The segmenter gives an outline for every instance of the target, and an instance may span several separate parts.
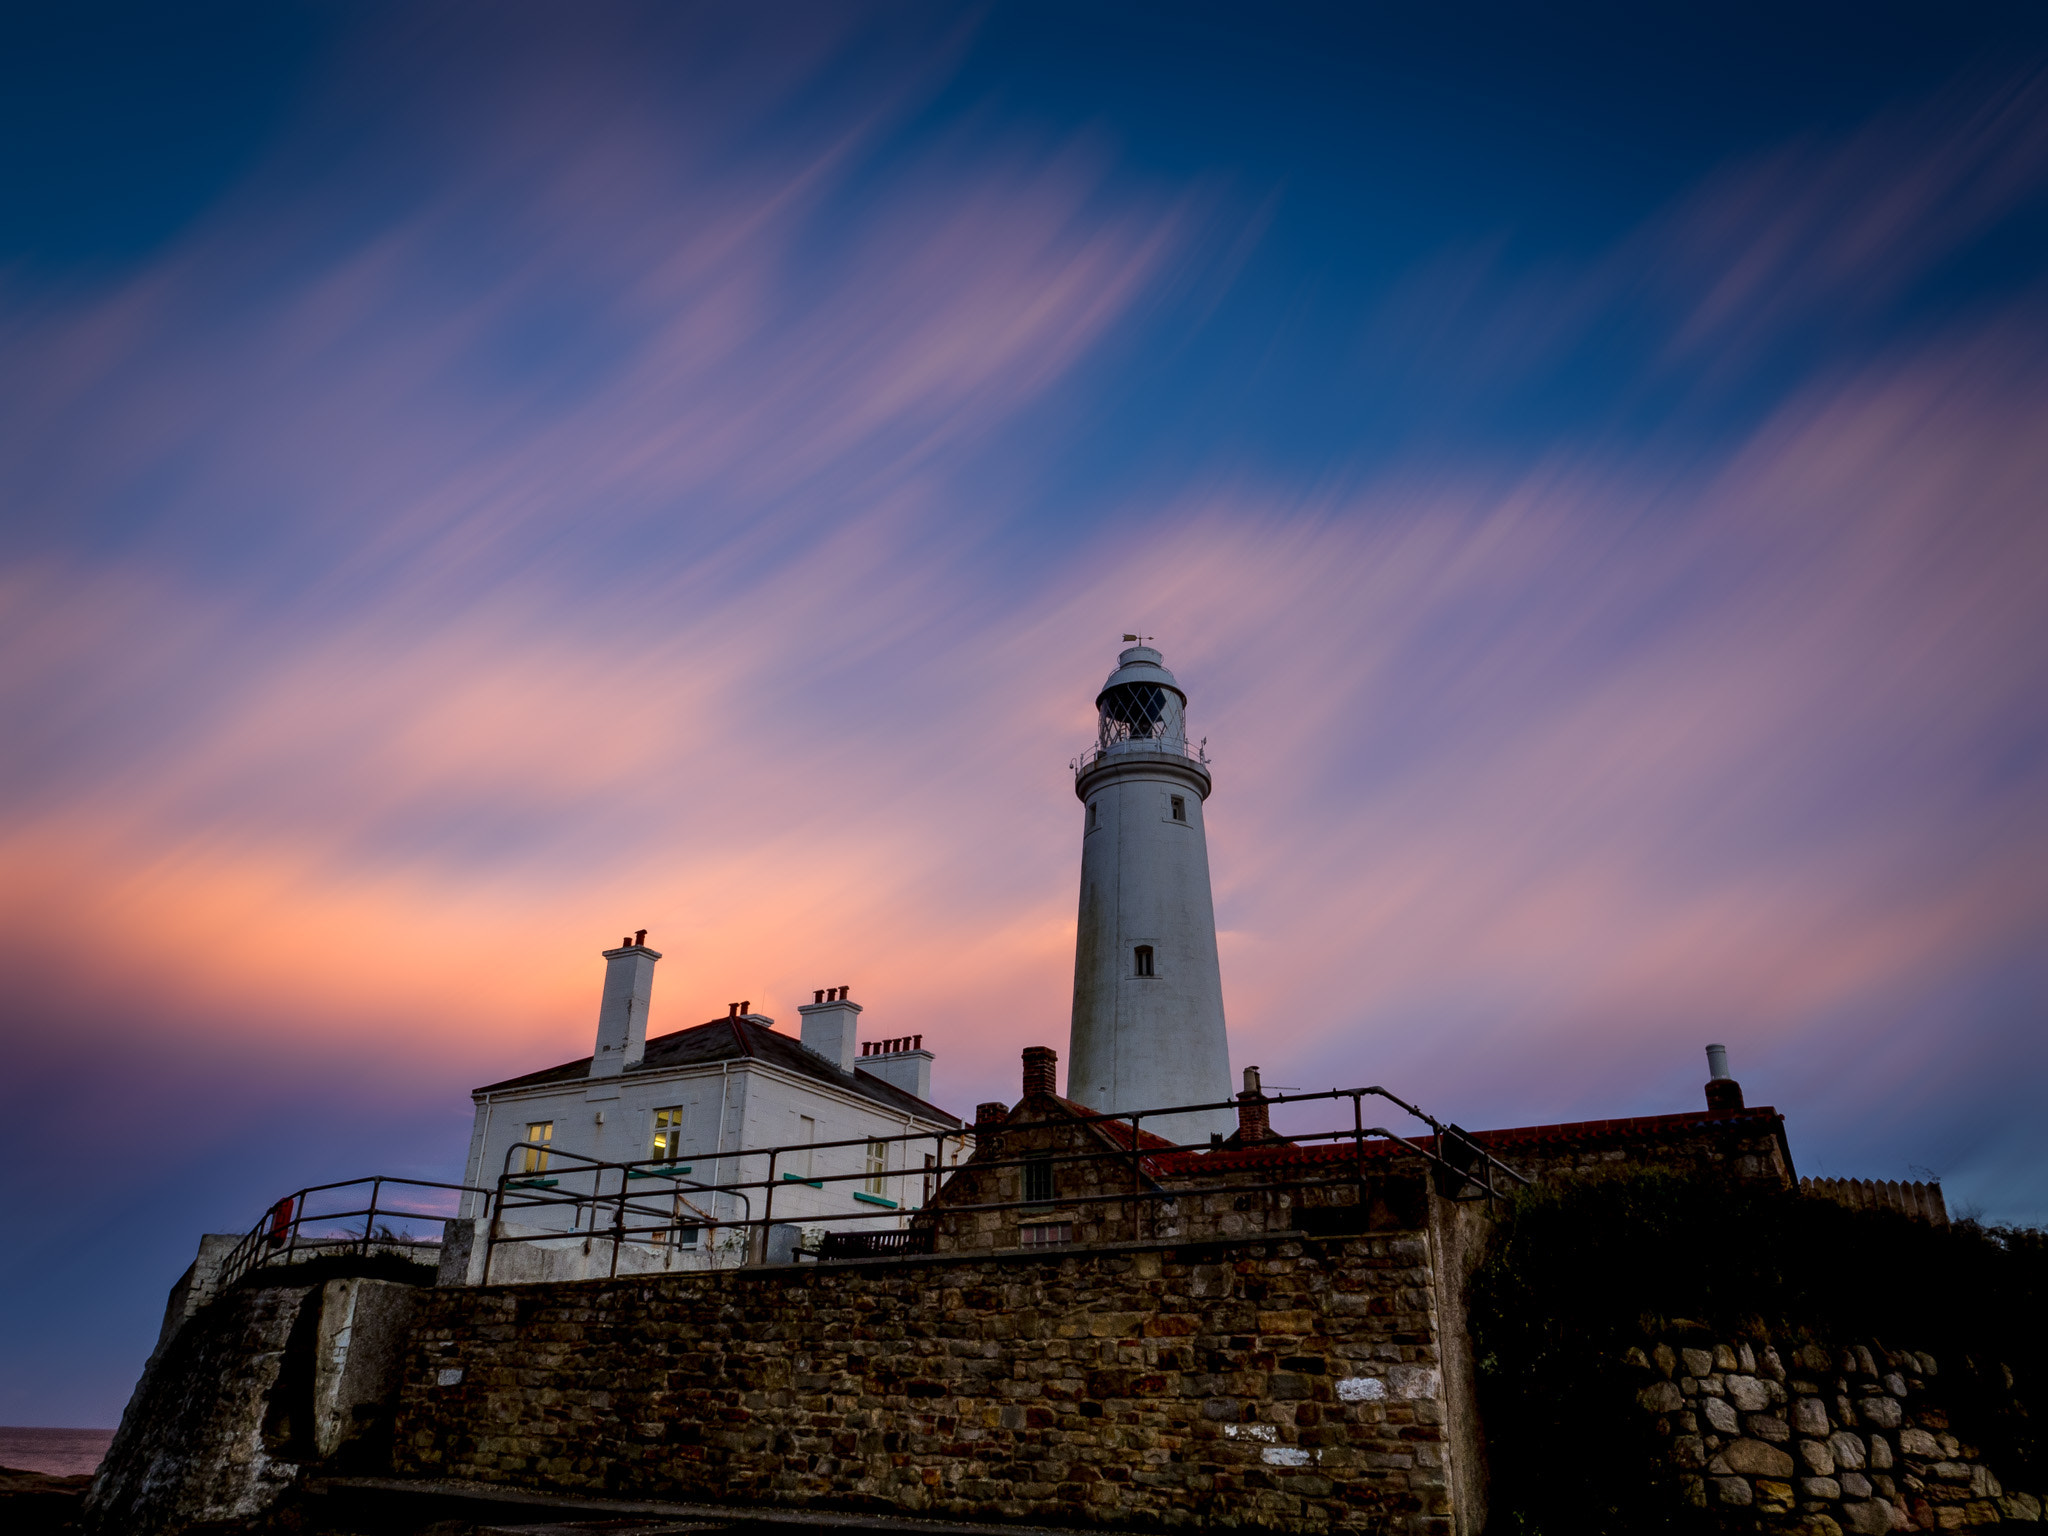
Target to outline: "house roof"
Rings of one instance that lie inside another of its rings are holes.
[[[1772,1107],[1761,1106],[1729,1112],[1695,1111],[1668,1115],[1557,1124],[1468,1132],[1470,1138],[1513,1166],[1512,1153],[1517,1149],[1624,1141],[1654,1141],[1732,1127],[1772,1130],[1782,1126],[1783,1116]],[[1350,1140],[1318,1142],[1302,1145],[1278,1139],[1270,1142],[1217,1150],[1181,1152],[1149,1160],[1165,1175],[1191,1175],[1355,1160],[1361,1150]],[[1365,1156],[1386,1156],[1404,1151],[1396,1142],[1370,1138],[1361,1145]],[[1434,1136],[1409,1137],[1419,1146],[1434,1150]]]
[[[642,1063],[627,1068],[621,1080],[628,1082],[649,1072],[743,1060],[757,1060],[866,1099],[890,1114],[908,1114],[923,1120],[958,1126],[959,1118],[866,1071],[845,1072],[791,1037],[743,1018],[721,1017],[694,1027],[648,1039]],[[480,1087],[473,1092],[486,1093],[587,1080],[592,1058],[587,1057]]]

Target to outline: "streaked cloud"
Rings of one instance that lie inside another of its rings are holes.
[[[1079,812],[1065,771],[1124,629],[1158,636],[1219,767],[1209,819],[1235,1052],[1282,1084],[1383,1081],[1471,1124],[1659,1111],[1695,1102],[1706,1039],[1726,1040],[1752,1095],[1787,1108],[1802,1165],[1886,1176],[1922,1161],[2000,1216],[2040,1216],[2043,967],[2033,942],[2048,901],[2048,656],[2040,294],[2026,282],[1814,356],[1729,422],[1712,397],[1817,329],[1846,335],[2037,203],[2048,171],[2038,84],[1964,91],[1729,166],[1587,258],[1536,270],[1503,243],[1455,250],[1385,294],[1360,338],[1390,392],[1541,387],[1619,331],[1638,371],[1543,452],[1446,446],[1287,465],[1226,436],[1189,461],[1116,462],[1088,414],[1160,382],[1132,360],[1224,317],[1285,197],[1268,188],[1139,175],[1106,132],[1024,128],[991,107],[925,123],[973,28],[885,39],[825,12],[816,31],[767,43],[743,27],[596,30],[559,57],[518,26],[460,80],[422,82],[440,26],[338,69],[333,92],[387,89],[393,108],[355,150],[333,148],[334,102],[158,259],[107,288],[0,288],[0,466],[11,511],[0,572],[0,965],[9,983],[16,1133],[148,1209],[204,1167],[208,1223],[301,1179],[458,1155],[469,1085],[588,1050],[601,946],[642,925],[664,951],[655,1028],[692,1024],[742,997],[785,1018],[816,986],[852,984],[876,1033],[924,1032],[949,1105],[1007,1094],[1022,1044],[1066,1042]],[[1054,491],[1085,453],[1125,489],[1069,506]],[[53,1213],[51,1242],[87,1242],[95,1205]],[[149,1136],[148,1191],[137,1189],[128,1127]],[[1243,390],[1279,388],[1277,340]],[[92,1062],[91,1112],[66,1088]]]

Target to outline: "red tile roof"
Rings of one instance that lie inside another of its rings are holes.
[[[1621,1141],[1658,1141],[1694,1133],[1738,1126],[1759,1129],[1781,1126],[1783,1118],[1773,1107],[1765,1106],[1715,1114],[1705,1110],[1669,1115],[1566,1123],[1470,1132],[1471,1138],[1512,1165],[1511,1151],[1516,1148]],[[1145,1160],[1159,1174],[1186,1176],[1351,1161],[1360,1156],[1383,1157],[1403,1152],[1399,1144],[1382,1138],[1369,1138],[1361,1143],[1343,1140],[1297,1144],[1283,1140],[1232,1149],[1182,1152]],[[1433,1135],[1407,1138],[1419,1146],[1434,1151]]]

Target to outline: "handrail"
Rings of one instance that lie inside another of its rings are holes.
[[[1190,762],[1206,770],[1212,766],[1204,745],[1191,747],[1182,737],[1157,737],[1127,736],[1106,744],[1099,742],[1070,761],[1070,768],[1077,777],[1106,757],[1134,757],[1157,756]]]
[[[443,1190],[489,1196],[493,1191],[468,1185],[393,1176],[374,1175],[301,1188],[275,1202],[224,1259],[215,1285],[224,1291],[254,1269],[293,1262],[301,1248],[326,1252],[353,1250],[366,1255],[377,1242],[396,1242],[423,1247],[427,1240],[398,1236],[379,1237],[376,1231],[377,1217],[391,1218],[449,1219],[444,1213],[403,1209],[379,1202],[386,1186]],[[370,1186],[368,1202],[362,1208],[308,1213],[307,1198],[333,1190],[354,1188],[366,1184]],[[361,1234],[336,1237],[314,1237],[304,1231],[308,1224],[347,1221],[359,1217],[364,1220]]]
[[[380,1241],[411,1245],[429,1241],[390,1232],[390,1219],[447,1219],[443,1212],[398,1207],[384,1198],[387,1187],[483,1195],[487,1242],[482,1277],[487,1284],[492,1256],[499,1243],[545,1241],[583,1232],[612,1240],[611,1271],[616,1276],[621,1245],[628,1240],[668,1241],[681,1227],[749,1232],[756,1256],[764,1252],[784,1153],[931,1142],[938,1153],[930,1167],[885,1169],[883,1177],[947,1183],[960,1169],[942,1164],[945,1143],[972,1133],[944,1128],[880,1136],[864,1135],[823,1142],[725,1150],[700,1156],[745,1167],[748,1158],[766,1158],[766,1177],[709,1182],[673,1172],[677,1158],[607,1161],[545,1143],[517,1142],[506,1150],[503,1170],[491,1187],[380,1175],[308,1186],[274,1203],[223,1261],[217,1285],[224,1290],[258,1267],[292,1263],[301,1251],[369,1253]],[[1458,1127],[1441,1121],[1382,1086],[1262,1095],[1266,1107],[1344,1100],[1352,1105],[1351,1125],[1283,1135],[1252,1147],[1351,1143],[1350,1176],[1363,1181],[1365,1157],[1401,1150],[1429,1164],[1446,1198],[1501,1198],[1497,1174],[1525,1187],[1532,1182]],[[1204,1195],[1285,1190],[1338,1180],[1296,1177],[1162,1187],[1156,1178],[1161,1160],[1217,1151],[1217,1141],[1143,1145],[1144,1120],[1241,1107],[1234,1099],[1133,1111],[1077,1113],[1073,1124],[1116,1124],[1129,1142],[1103,1151],[1006,1156],[993,1144],[969,1166],[985,1171],[1044,1164],[1128,1163],[1132,1176],[1128,1191],[948,1205],[951,1213],[1131,1202],[1157,1206]],[[1432,1135],[1412,1138],[1364,1120],[1362,1105],[1369,1097],[1381,1098],[1429,1127]],[[572,1208],[572,1227],[514,1234],[501,1230],[507,1212],[564,1207]],[[897,1220],[932,1206],[836,1211],[806,1218],[840,1223]],[[310,1213],[309,1197],[369,1185],[366,1205]],[[872,1179],[872,1171],[805,1172],[802,1183],[818,1189]],[[629,1189],[631,1181],[651,1176],[668,1181],[659,1203]],[[684,1199],[698,1220],[680,1218],[675,1206],[684,1192],[712,1196],[710,1212]],[[362,1219],[361,1231],[318,1237],[307,1228]],[[719,1215],[716,1202],[722,1195],[742,1202],[744,1216]],[[535,1168],[511,1168],[520,1153],[546,1153]],[[587,1176],[589,1193],[561,1186]],[[1198,1161],[1174,1171],[1200,1177]],[[978,1134],[992,1141],[1004,1133],[993,1127]],[[606,1191],[607,1175],[616,1172],[617,1188]],[[378,1216],[386,1217],[385,1236],[377,1233]],[[1327,1161],[1315,1174],[1335,1172]]]
[[[714,1233],[731,1228],[753,1233],[753,1252],[764,1252],[766,1229],[776,1223],[773,1209],[783,1154],[928,1141],[940,1148],[963,1132],[944,1129],[732,1150],[702,1155],[744,1165],[748,1158],[766,1158],[764,1177],[710,1182],[667,1175],[678,1185],[713,1196],[711,1212],[690,1204],[698,1220],[678,1221],[676,1212],[629,1193],[629,1180],[665,1166],[667,1159],[607,1161],[542,1143],[518,1142],[508,1148],[489,1211],[484,1279],[497,1244],[557,1240],[576,1231],[612,1241],[611,1272],[616,1276],[621,1243],[636,1239],[665,1244],[684,1226]],[[1365,1156],[1398,1148],[1428,1163],[1445,1198],[1502,1198],[1496,1174],[1525,1187],[1533,1182],[1495,1156],[1469,1133],[1441,1121],[1382,1086],[1261,1096],[1267,1106],[1347,1100],[1353,1110],[1350,1126],[1275,1136],[1274,1145],[1352,1144],[1351,1176],[1363,1180]],[[1114,1122],[1129,1132],[1128,1144],[1103,1151],[976,1158],[976,1169],[1123,1161],[1131,1167],[1131,1188],[1119,1193],[947,1205],[947,1212],[962,1213],[1030,1207],[1091,1205],[1127,1201],[1172,1202],[1185,1197],[1301,1188],[1303,1177],[1161,1188],[1147,1170],[1166,1158],[1217,1151],[1216,1142],[1142,1144],[1144,1119],[1239,1108],[1237,1099],[1136,1111],[1084,1112],[1072,1118],[1081,1125]],[[1383,1099],[1430,1127],[1431,1135],[1412,1139],[1383,1126],[1365,1124],[1361,1105],[1369,1096]],[[571,1229],[503,1233],[500,1220],[510,1211],[572,1207]],[[906,1212],[893,1209],[816,1212],[806,1219],[838,1223],[901,1220]],[[800,1181],[816,1189],[872,1179],[872,1172],[819,1173],[812,1169]],[[931,1168],[888,1170],[886,1178],[937,1177],[942,1185],[960,1170],[935,1162]],[[715,1202],[723,1194],[746,1201],[745,1217],[720,1217]],[[545,1151],[548,1160],[536,1168],[511,1169],[515,1157]],[[587,1194],[562,1186],[586,1176],[592,1186]],[[618,1173],[617,1190],[606,1191],[607,1173]],[[761,1215],[754,1215],[753,1191],[762,1192]],[[1179,1170],[1199,1176],[1199,1164]]]

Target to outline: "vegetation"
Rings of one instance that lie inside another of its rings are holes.
[[[1645,1378],[1622,1358],[1632,1345],[1768,1339],[1784,1353],[1803,1343],[1874,1346],[1933,1352],[1941,1369],[1928,1394],[2010,1483],[2034,1489],[2048,1484],[2048,1453],[2039,1412],[2048,1409],[2048,1233],[1958,1223],[1944,1231],[1888,1211],[1853,1211],[1821,1199],[1673,1173],[1641,1172],[1532,1190],[1519,1199],[1495,1234],[1472,1286],[1471,1325],[1494,1480],[1492,1531],[1544,1536],[1701,1529],[1702,1515],[1679,1498],[1655,1421],[1635,1404]]]

